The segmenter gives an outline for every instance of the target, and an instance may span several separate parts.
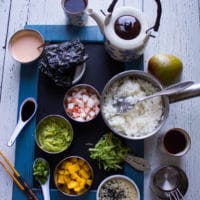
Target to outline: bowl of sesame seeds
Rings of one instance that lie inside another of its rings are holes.
[[[111,175],[103,180],[98,187],[96,195],[96,199],[99,200],[108,200],[106,199],[113,200],[117,199],[120,200],[140,200],[140,193],[138,187],[134,181],[130,178],[124,175]]]

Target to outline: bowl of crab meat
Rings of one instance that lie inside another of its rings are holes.
[[[100,110],[100,95],[98,91],[92,86],[87,84],[79,84],[70,88],[66,93],[64,97],[64,108],[66,113],[68,117],[78,122],[87,122],[92,120],[99,114]]]

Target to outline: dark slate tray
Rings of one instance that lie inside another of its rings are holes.
[[[101,180],[111,174],[125,174],[134,180],[137,184],[140,190],[141,196],[141,200],[143,200],[143,173],[133,169],[128,164],[124,164],[122,171],[108,173],[98,169],[97,164],[89,158],[88,144],[95,144],[101,136],[103,134],[109,131],[108,127],[104,123],[100,115],[93,121],[85,124],[81,124],[71,121],[74,129],[74,140],[70,148],[64,152],[55,156],[49,155],[41,151],[35,144],[34,137],[34,133],[37,122],[46,115],[51,114],[60,114],[67,118],[62,105],[64,95],[68,88],[64,88],[58,87],[46,77],[38,71],[38,63],[37,62],[30,64],[21,66],[21,74],[19,96],[19,106],[26,97],[33,96],[38,101],[38,110],[36,115],[32,121],[26,126],[18,138],[16,146],[16,157],[15,166],[32,188],[37,195],[39,199],[42,199],[42,195],[40,187],[34,180],[32,174],[32,168],[33,162],[36,157],[44,157],[50,163],[51,169],[51,182],[50,186],[51,198],[53,200],[72,199],[60,193],[55,187],[52,175],[56,164],[65,157],[71,155],[78,155],[83,157],[89,161],[94,170],[95,177],[91,190],[81,197],[73,199],[88,200],[95,200],[96,190]],[[108,80],[117,73],[118,73],[124,70],[132,69],[143,70],[143,59],[141,58],[131,63],[122,63],[115,61],[108,56],[104,49],[103,42],[103,37],[97,26],[79,28],[71,26],[57,25],[30,25],[25,28],[31,28],[39,31],[44,37],[46,41],[53,42],[60,42],[73,39],[79,39],[85,44],[86,50],[89,55],[86,66],[86,71],[79,83],[87,83],[93,85],[100,93]],[[143,141],[135,141],[125,140],[126,144],[130,146],[135,155],[143,156]],[[13,190],[13,200],[25,200],[26,196],[14,185]]]

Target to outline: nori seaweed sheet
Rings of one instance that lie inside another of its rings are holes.
[[[88,56],[85,52],[85,48],[83,44],[78,40],[74,40],[58,44],[53,44],[47,45],[44,47],[44,51],[40,63],[39,67],[40,71],[46,75],[48,77],[55,82],[55,84],[59,86],[68,87],[72,85],[72,83],[75,71],[77,66],[85,62],[88,57]]]

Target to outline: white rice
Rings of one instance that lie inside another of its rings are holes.
[[[139,137],[150,134],[158,125],[163,113],[163,109],[161,97],[157,97],[146,100],[136,104],[133,109],[129,111],[124,113],[118,114],[118,110],[116,106],[113,106],[115,98],[127,96],[132,96],[134,99],[149,95],[156,92],[158,89],[149,82],[140,79],[125,78],[117,82],[116,82],[110,87],[105,96],[104,102],[102,106],[102,111],[105,117],[109,124],[114,130],[130,137]]]

